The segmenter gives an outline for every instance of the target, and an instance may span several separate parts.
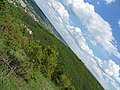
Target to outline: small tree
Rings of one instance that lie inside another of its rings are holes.
[[[51,79],[51,77],[57,65],[57,60],[58,52],[56,48],[55,47],[47,46],[48,47],[44,47],[42,48],[43,54],[43,56],[41,62],[41,70],[44,75],[50,79]]]

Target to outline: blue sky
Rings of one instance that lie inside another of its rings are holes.
[[[91,72],[106,90],[120,90],[120,39],[120,27],[118,23],[120,19],[120,0],[35,0],[35,1],[42,10],[47,17],[54,26],[59,33],[67,43],[69,46],[74,52],[82,61]]]

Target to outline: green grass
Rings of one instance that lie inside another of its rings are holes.
[[[54,36],[53,34],[49,33],[49,32],[44,25],[35,21],[26,13],[20,8],[8,3],[6,4],[1,3],[4,1],[0,1],[0,10],[0,22],[0,89],[5,90],[58,90],[103,90],[103,88],[78,57],[70,50],[70,48],[65,45]],[[33,32],[31,36],[27,31],[27,28],[29,28]],[[27,27],[26,29],[24,25]],[[4,58],[5,60],[2,59]]]
[[[0,69],[0,90],[59,90],[52,82],[47,79],[40,73],[39,72],[39,77],[37,77],[37,80],[33,80],[29,81],[29,83],[24,82],[21,78],[13,76],[9,74],[5,75],[7,74],[5,72],[1,72],[3,71],[2,68],[3,67],[0,67],[1,71]]]

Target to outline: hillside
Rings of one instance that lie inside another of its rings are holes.
[[[34,0],[26,0],[26,2],[25,3],[29,6],[27,7],[31,8],[31,10],[39,20],[40,21],[44,23],[44,25],[48,30],[48,31],[52,33],[60,40],[66,45],[68,44],[65,42],[65,41],[57,31],[50,22],[42,11],[37,5]]]
[[[41,21],[37,21],[22,9],[19,4],[8,3],[6,0],[0,0],[0,89],[3,90],[56,90],[103,90],[103,88],[95,78],[73,52],[67,46],[54,36],[54,34],[50,33]]]

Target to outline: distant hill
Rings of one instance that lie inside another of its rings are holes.
[[[34,9],[37,14],[42,19],[44,18],[45,20],[41,20],[37,21],[31,16],[36,13],[32,13],[35,11],[28,11],[23,7],[21,6],[19,2],[16,2],[16,0],[12,0],[12,2],[5,0],[0,0],[0,89],[3,90],[104,90],[102,86],[100,84],[77,56],[72,52],[70,48],[63,43],[57,38],[55,36],[43,23],[50,25],[50,27],[54,28],[50,23],[48,19],[46,18],[42,12],[43,11],[37,11]],[[29,2],[25,4],[29,5]],[[31,9],[29,6],[27,8]],[[40,12],[41,14],[38,13]]]
[[[45,28],[49,28],[47,29],[51,32],[60,40],[65,44],[67,45],[67,43],[65,41],[57,31],[51,23],[47,18],[40,8],[38,7],[34,0],[27,0],[27,1],[29,4],[30,5],[34,8],[33,9],[35,12],[36,17],[42,22],[44,22],[44,25],[47,27]]]

